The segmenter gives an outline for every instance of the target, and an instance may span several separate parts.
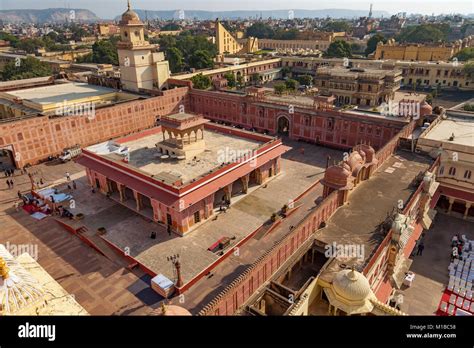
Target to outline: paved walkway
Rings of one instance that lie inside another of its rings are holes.
[[[430,229],[425,232],[424,243],[425,247],[422,256],[412,256],[413,262],[409,271],[415,272],[415,280],[410,288],[404,287],[401,292],[404,296],[404,302],[401,306],[402,311],[411,315],[434,315],[437,310],[442,295],[449,280],[449,274],[448,267],[450,263],[451,247],[451,241],[453,236],[458,233],[461,235],[465,234],[468,239],[474,240],[474,223],[463,220],[455,217],[444,215],[444,213],[438,213]]]

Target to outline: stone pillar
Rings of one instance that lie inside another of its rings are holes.
[[[274,167],[274,171],[275,175],[279,174],[281,170],[281,157],[277,157],[274,161],[275,165]]]
[[[142,209],[142,202],[140,193],[136,192],[138,191],[133,190],[134,197],[136,201],[136,210],[139,211]]]
[[[205,219],[206,219],[213,215],[214,197],[216,195],[212,194],[211,195],[205,198],[204,201],[204,215]]]
[[[256,177],[256,181],[258,185],[261,185],[263,183],[263,179],[262,172],[261,168],[257,168],[256,170],[255,168]]]
[[[247,194],[248,190],[249,182],[249,174],[246,175],[242,177],[241,178],[242,183],[243,187],[243,193],[246,194]]]
[[[468,215],[468,213],[472,203],[468,202],[466,202],[465,205],[465,211],[463,217],[463,219],[466,219]]]
[[[226,201],[230,202],[231,200],[232,188],[233,184],[232,183],[228,185],[223,188],[225,196]]]
[[[453,203],[454,203],[454,198],[450,197],[449,200],[449,205],[448,212],[447,210],[448,216],[451,212]]]
[[[125,186],[119,183],[117,183],[117,185],[119,193],[120,198],[120,202],[124,202],[126,200],[125,193]]]
[[[151,203],[153,210],[153,214],[154,220],[158,222],[162,221],[161,212],[160,208],[159,207],[159,202],[153,199],[151,199]]]

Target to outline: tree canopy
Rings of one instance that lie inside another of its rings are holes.
[[[420,24],[422,25],[411,26],[402,29],[400,33],[397,38],[397,41],[404,43],[429,43],[442,42],[446,41],[449,33],[450,29],[448,24]]]
[[[344,21],[333,21],[326,23],[323,28],[324,31],[335,32],[349,32],[351,28],[351,27],[348,22]]]
[[[370,38],[367,42],[367,47],[365,51],[366,56],[367,56],[375,51],[378,43],[381,42],[386,43],[387,41],[387,39],[381,34],[376,34]]]
[[[52,71],[50,67],[47,63],[42,62],[37,59],[33,57],[28,57],[19,61],[15,60],[10,62],[6,64],[3,70],[0,75],[2,80],[6,81],[11,80],[16,80],[48,76],[52,75]]]
[[[345,57],[350,58],[352,55],[352,49],[350,44],[345,41],[341,40],[336,40],[330,44],[325,54],[326,57],[330,57],[341,58]]]
[[[460,52],[457,53],[455,57],[460,61],[468,61],[472,59],[474,59],[474,47],[465,47],[467,48],[463,48]]]
[[[94,43],[92,47],[92,53],[86,56],[77,59],[78,62],[90,62],[100,64],[108,64],[119,65],[117,49],[115,43],[117,42],[113,40],[101,40]]]
[[[192,84],[193,82],[193,87],[197,89],[206,89],[210,87],[211,85],[211,81],[209,77],[208,76],[204,76],[201,72],[201,74],[196,75],[191,78]]]
[[[173,73],[179,72],[193,68],[198,69],[211,68],[215,65],[213,60],[217,54],[217,50],[214,44],[209,41],[205,35],[193,35],[188,31],[175,36],[164,36],[159,38],[156,42],[164,52],[170,64],[170,68]]]

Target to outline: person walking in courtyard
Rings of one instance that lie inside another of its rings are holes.
[[[70,181],[71,180],[70,175],[69,171],[68,173],[67,171],[65,174],[67,181]]]
[[[10,180],[10,188],[13,189],[14,187],[14,181],[12,180]]]
[[[20,199],[22,199],[22,195],[20,190],[18,190],[17,195],[19,198]]]
[[[77,186],[74,180],[72,181],[73,189],[76,190],[77,188]]]
[[[418,245],[417,254],[415,255],[420,255],[421,257],[424,249],[424,245],[425,244],[421,243]]]
[[[8,180],[6,180],[6,183],[8,187],[8,189],[11,189],[10,181]]]

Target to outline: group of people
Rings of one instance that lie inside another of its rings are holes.
[[[14,187],[14,181],[11,179],[7,179],[6,183],[8,187],[8,189],[13,189]]]
[[[15,173],[15,169],[5,169],[4,171],[5,177],[13,177]]]

